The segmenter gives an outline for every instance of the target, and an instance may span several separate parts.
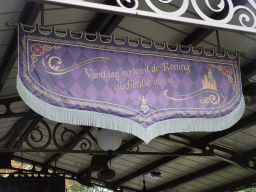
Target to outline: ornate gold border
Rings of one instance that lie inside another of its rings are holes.
[[[179,113],[186,114],[215,114],[222,113],[228,110],[232,107],[238,102],[240,97],[241,97],[240,86],[239,87],[240,81],[238,67],[236,61],[220,59],[210,58],[195,56],[175,54],[173,53],[153,51],[127,48],[110,46],[104,45],[93,44],[76,41],[64,40],[60,39],[56,39],[44,37],[28,35],[24,35],[22,39],[23,49],[23,74],[26,79],[31,86],[33,88],[45,96],[59,102],[70,104],[77,104],[86,106],[99,107],[107,109],[111,109],[125,113],[137,118],[141,121],[146,122],[150,121],[155,118],[171,114],[181,114]],[[78,45],[97,48],[106,49],[116,50],[130,52],[148,54],[176,57],[196,59],[206,61],[234,64],[235,69],[236,73],[237,81],[238,94],[236,98],[232,103],[232,104],[223,109],[211,111],[169,111],[161,113],[158,113],[146,118],[139,115],[131,111],[119,108],[112,106],[107,106],[100,104],[96,103],[92,103],[77,101],[72,101],[61,98],[51,95],[42,89],[32,82],[27,73],[26,49],[26,45],[27,39],[46,41],[49,41],[57,43],[73,44]]]

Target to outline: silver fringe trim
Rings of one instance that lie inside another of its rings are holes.
[[[68,109],[52,105],[41,100],[31,93],[23,84],[18,74],[17,79],[17,89],[20,96],[27,105],[33,110],[39,114],[51,120],[56,121],[61,123],[65,123],[98,127],[125,132],[136,136],[143,140],[147,144],[154,138],[160,135],[177,132],[209,132],[220,131],[228,128],[234,125],[242,116],[244,112],[245,106],[244,99],[242,95],[241,101],[237,108],[229,114],[223,117],[217,118],[206,119],[194,118],[174,119],[157,122],[146,129],[138,123],[128,119],[111,115],[88,111],[72,109]]]

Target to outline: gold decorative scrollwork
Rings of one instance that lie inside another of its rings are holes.
[[[233,77],[232,76],[228,76],[228,80],[231,85],[232,89],[234,90]]]
[[[35,63],[38,61],[38,57],[42,55],[44,52],[45,51],[49,51],[53,49],[53,48],[56,49],[60,49],[61,47],[62,46],[57,46],[45,45],[43,46],[39,44],[33,44],[31,47],[31,53],[32,51],[31,60],[31,71],[33,71],[35,67]]]
[[[220,100],[220,98],[219,94],[216,93],[217,97],[217,99],[215,95],[210,95],[209,97],[205,97],[205,98],[200,100],[200,103],[203,104],[208,104],[210,102],[215,105],[218,104],[219,104]]]
[[[44,45],[43,48],[44,51],[49,51],[53,49],[53,48],[56,49],[58,49],[62,47],[60,46],[54,46],[48,45]]]
[[[48,57],[50,56],[48,54],[46,57],[42,59],[42,62],[44,66],[47,70],[46,72],[53,75],[62,75],[66,73],[70,72],[87,64],[94,63],[92,62],[102,61],[104,59],[112,60],[112,59],[105,57],[96,57],[92,59],[86,60],[76,65],[63,69],[58,69],[61,67],[59,66],[53,65],[52,62],[53,59],[58,59],[57,64],[61,65],[62,63],[62,62],[61,58],[57,57],[58,56],[53,56],[49,58],[49,60]],[[46,63],[45,60],[46,60],[48,59],[48,63],[48,65],[44,64]],[[50,71],[50,69],[52,70],[54,71]]]
[[[59,57],[55,56],[51,57],[48,61],[48,64],[50,68],[54,70],[58,70],[60,66],[53,66],[51,62],[53,58],[54,59],[58,59],[57,63],[60,65],[62,62],[62,61]]]

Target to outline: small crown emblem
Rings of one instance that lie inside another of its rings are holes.
[[[149,98],[145,99],[144,95],[142,99],[140,98],[139,98],[142,102],[143,105],[147,104],[147,99]]]
[[[140,98],[139,98],[142,102],[141,107],[142,111],[146,114],[148,112],[149,108],[149,106],[147,104],[147,99],[149,98],[145,99],[144,95],[142,99]]]

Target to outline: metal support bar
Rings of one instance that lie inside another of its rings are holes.
[[[4,148],[0,148],[0,152],[33,152],[52,153],[73,153],[92,154],[101,154],[108,155],[108,151],[90,150],[79,150],[61,149],[22,149]],[[172,156],[210,156],[214,156],[210,154],[194,153],[185,153],[187,152],[182,153],[176,152],[178,153],[162,152],[138,152],[120,151],[113,151],[112,154],[115,155],[121,155],[119,154],[126,155],[153,155]]]
[[[193,50],[197,50],[202,51],[203,48],[206,51],[212,52],[213,50],[213,48],[207,48],[197,47],[193,47]],[[72,35],[80,37],[81,35],[81,31],[71,31],[71,33]],[[36,28],[33,26],[27,25],[23,25],[23,28],[26,30],[30,30]],[[43,31],[51,31],[51,27],[44,27],[40,26],[39,29]],[[15,27],[19,25],[16,23],[12,23],[8,22],[7,21],[6,26],[10,27],[14,26]],[[108,35],[100,35],[101,38],[107,40],[112,38],[112,36]],[[168,47],[173,50],[177,48],[177,44],[168,44]],[[97,35],[93,33],[89,33],[83,32],[87,35],[86,36],[95,38],[96,36]],[[56,32],[62,33],[66,33],[68,31],[61,29],[55,29]],[[115,36],[115,40],[120,40],[124,41],[126,39],[125,37],[121,37]],[[180,49],[190,49],[190,46],[186,45],[178,45],[182,48]],[[134,42],[138,43],[139,40],[137,39],[129,38],[129,42]],[[148,44],[152,44],[152,41],[146,40],[142,40],[142,43]],[[159,45],[163,46],[166,44],[163,42],[159,42],[155,41],[155,45]],[[230,54],[236,55],[238,53],[234,51],[228,51],[229,55]],[[219,52],[224,54],[225,52],[226,51],[222,50]],[[240,53],[240,55],[244,55],[244,53]]]
[[[186,147],[197,151],[201,151],[203,155],[209,154],[207,155],[212,155],[226,162],[230,163],[234,165],[237,165],[243,168],[248,169],[256,173],[256,166],[250,166],[249,163],[250,159],[246,158],[246,154],[241,154],[227,148],[222,147],[218,145],[213,144],[206,147],[202,146],[197,147],[192,144],[187,144],[183,142],[168,137],[168,135],[160,136],[160,138],[163,138],[171,141],[171,142],[179,144]]]
[[[219,32],[220,31],[216,30],[216,36],[217,40],[218,50],[219,52],[221,50],[221,46],[220,41]]]
[[[159,167],[171,162],[172,161],[180,157],[178,156],[172,156],[174,157],[168,156],[164,156],[166,157],[163,157],[138,170],[117,180],[112,184],[115,186],[119,186],[126,182],[135,178],[139,176],[147,173],[151,171],[152,170],[157,169]],[[179,153],[188,153],[192,152],[192,150],[185,148],[181,148],[175,152],[176,154]]]
[[[45,14],[44,9],[44,4],[42,4],[41,15],[41,26],[44,26],[45,25],[44,18],[44,12]]]

